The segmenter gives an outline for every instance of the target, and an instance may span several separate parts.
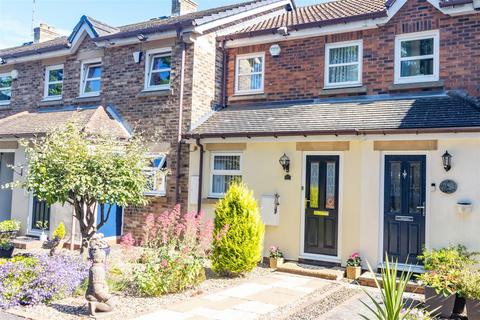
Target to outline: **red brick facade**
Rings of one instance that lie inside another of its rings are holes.
[[[268,53],[271,43],[229,49],[228,54],[228,79],[227,90],[230,98],[234,95],[236,55],[257,52],[266,52],[264,95],[245,102],[322,98],[334,96],[322,91],[324,83],[325,43],[363,39],[363,84],[367,90],[366,94],[398,93],[389,88],[394,82],[394,62],[395,36],[400,34],[430,30],[440,30],[440,80],[444,82],[444,90],[463,89],[473,96],[480,97],[480,14],[472,14],[460,16],[448,16],[439,11],[426,0],[409,0],[386,25],[370,30],[278,42],[282,50],[279,57],[273,57]]]

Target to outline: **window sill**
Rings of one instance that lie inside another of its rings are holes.
[[[203,198],[202,200],[202,204],[215,204],[220,200],[224,198],[222,197],[210,197],[206,198]]]
[[[101,100],[101,99],[100,95],[94,95],[90,96],[80,96],[73,99],[73,102],[100,102]]]
[[[321,96],[325,96],[341,94],[360,94],[367,93],[367,87],[365,86],[357,86],[353,87],[324,87],[326,88],[320,90],[319,95]]]
[[[0,110],[12,109],[11,108],[11,103],[10,101],[6,103],[4,102],[0,103]]]
[[[389,85],[388,90],[391,91],[397,91],[415,89],[420,89],[439,88],[443,88],[444,86],[444,81],[440,80],[439,81],[421,82],[411,83],[393,84]]]
[[[45,99],[41,100],[38,104],[38,106],[42,107],[45,106],[52,106],[63,105],[63,103],[64,103],[62,98],[58,98],[60,99]]]
[[[267,95],[263,93],[258,93],[260,94],[237,94],[228,98],[228,101],[231,102],[245,101],[258,100],[263,100],[267,99]]]
[[[168,96],[172,94],[170,87],[169,89],[147,90],[149,89],[142,90],[137,96],[138,97],[143,97],[162,96]]]

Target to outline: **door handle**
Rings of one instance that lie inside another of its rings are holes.
[[[422,212],[422,216],[425,217],[425,206],[417,206],[416,208],[421,210]]]

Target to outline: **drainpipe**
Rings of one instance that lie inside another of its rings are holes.
[[[223,72],[222,79],[221,100],[222,98],[221,105],[222,109],[226,107],[227,99],[227,87],[226,89],[227,82],[227,73],[228,67],[227,69],[228,57],[228,52],[225,47],[226,45],[226,40],[223,40],[222,43],[221,47],[223,55]]]
[[[203,174],[203,165],[204,151],[204,147],[200,142],[200,138],[196,138],[196,144],[199,148],[200,155],[199,156],[199,174],[198,185],[197,206],[197,213],[200,213],[202,205],[202,194]]]
[[[184,89],[184,81],[185,73],[184,71],[185,67],[186,45],[182,37],[181,29],[177,29],[177,39],[181,41],[181,62],[180,81],[179,104],[178,127],[177,143],[176,166],[176,176],[175,195],[175,199],[177,205],[181,202],[180,192],[181,164],[182,135],[183,117],[183,111]]]

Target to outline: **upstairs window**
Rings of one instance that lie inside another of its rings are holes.
[[[101,80],[102,68],[100,59],[93,61],[87,61],[82,64],[82,77],[81,96],[92,96],[99,95],[101,88]]]
[[[435,81],[439,81],[439,35],[438,31],[430,31],[400,35],[396,37],[395,50],[395,83],[409,83]]]
[[[211,180],[210,197],[223,197],[227,191],[229,186],[233,181],[242,179],[242,153],[212,153]]]
[[[167,49],[162,49],[154,50],[147,52],[146,70],[145,89],[148,90],[166,90],[170,88],[171,74],[171,68],[172,58],[171,49],[169,48]]]
[[[63,89],[63,74],[64,72],[63,65],[57,65],[55,66],[50,66],[46,67],[45,72],[45,80],[44,99],[59,99],[62,97]]]
[[[331,43],[326,45],[325,64],[325,87],[345,87],[361,85],[362,83],[362,67],[363,51],[362,40],[358,41],[354,41],[337,43]]]
[[[236,63],[236,77],[235,94],[241,94],[262,93],[264,89],[264,65],[265,57],[264,53],[256,53],[258,54],[241,55],[237,56]]]
[[[10,73],[6,73],[8,74],[0,74],[0,105],[5,104],[9,104],[11,99],[12,79]]]
[[[147,190],[146,195],[159,196],[166,196],[166,179],[167,171],[166,156],[162,154],[163,155],[158,155],[152,156],[149,162],[149,166],[144,169],[145,174],[147,179]]]

